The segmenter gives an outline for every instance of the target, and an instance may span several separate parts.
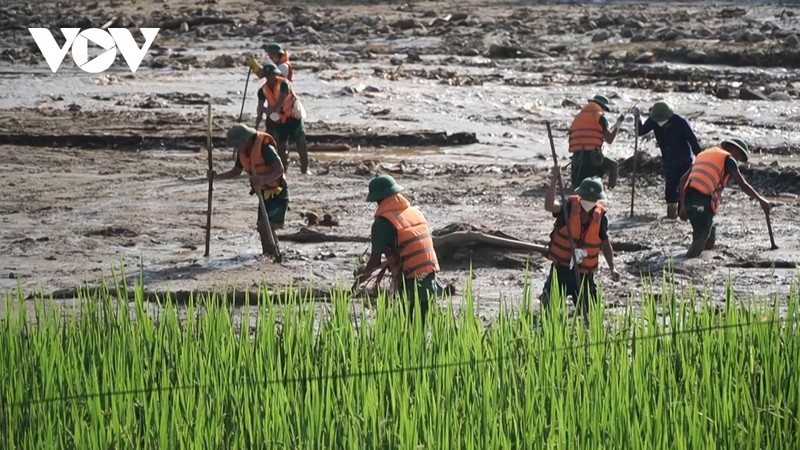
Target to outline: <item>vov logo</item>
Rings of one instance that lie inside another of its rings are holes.
[[[114,63],[118,48],[132,72],[135,73],[153,42],[160,28],[140,28],[145,41],[140,49],[129,30],[124,28],[110,28],[106,31],[98,28],[90,28],[82,31],[78,28],[60,28],[67,42],[60,48],[49,29],[45,28],[28,28],[52,72],[56,73],[70,48],[72,49],[72,58],[77,66],[85,72],[92,73],[100,73],[105,71]],[[93,59],[89,60],[88,52],[89,40],[105,50]]]

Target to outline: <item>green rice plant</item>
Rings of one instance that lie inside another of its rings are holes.
[[[474,296],[468,284],[460,308],[442,298],[423,327],[405,317],[402,299],[379,297],[375,310],[361,312],[355,327],[351,296],[343,289],[331,293],[332,303],[324,315],[301,289],[292,289],[286,304],[276,304],[264,287],[254,307],[231,307],[225,295],[199,294],[180,306],[167,293],[154,305],[144,301],[144,285],[136,283],[130,299],[121,278],[112,273],[112,284],[80,290],[81,311],[73,316],[61,314],[52,299],[35,299],[32,320],[19,300],[22,292],[6,295],[6,314],[0,323],[0,449],[114,449],[431,448],[439,449],[586,448],[692,448],[783,449],[800,447],[800,335],[797,330],[799,292],[795,286],[788,299],[760,299],[745,306],[728,292],[723,309],[714,300],[691,291],[683,292],[664,278],[660,297],[645,289],[639,310],[630,306],[625,316],[609,325],[602,307],[593,308],[588,328],[582,320],[570,318],[558,297],[545,314],[534,314],[529,285],[520,311],[500,306],[499,316],[486,326],[474,312]]]

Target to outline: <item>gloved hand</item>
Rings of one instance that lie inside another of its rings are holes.
[[[588,255],[587,251],[585,249],[579,248],[580,249],[575,249],[573,257],[570,262],[570,269],[572,269],[573,268],[575,263],[580,264],[584,258]]]

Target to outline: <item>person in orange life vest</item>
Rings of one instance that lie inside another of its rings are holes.
[[[276,144],[273,138],[267,133],[259,132],[243,124],[235,124],[227,132],[227,143],[236,148],[237,156],[235,166],[229,171],[217,174],[214,170],[209,172],[209,177],[218,180],[228,180],[236,178],[243,172],[247,173],[250,178],[251,194],[257,193],[264,198],[268,217],[274,234],[275,230],[283,227],[289,201],[288,187],[284,175],[284,169],[275,148]],[[261,239],[263,255],[274,254],[275,249],[270,248],[268,231],[265,220],[259,207],[257,227]],[[251,167],[255,167],[256,174],[254,178],[251,174]]]
[[[357,284],[361,283],[382,265],[381,258],[385,253],[391,271],[393,283],[397,288],[405,291],[408,301],[408,319],[413,319],[415,302],[419,303],[421,316],[423,323],[429,307],[430,297],[441,295],[446,289],[437,276],[439,266],[428,224],[422,213],[416,208],[411,206],[409,202],[400,192],[405,189],[389,175],[377,175],[370,181],[367,202],[377,202],[378,206],[371,232],[372,249],[370,257],[363,270],[357,277]]]
[[[287,51],[283,49],[281,45],[276,43],[266,45],[266,50],[270,59],[277,67],[281,73],[282,76],[290,81],[293,81],[293,68],[289,60],[289,56]]]
[[[553,168],[551,181],[545,197],[545,209],[553,214],[556,219],[550,238],[548,259],[552,261],[551,270],[540,299],[545,308],[549,306],[554,274],[557,278],[558,290],[572,297],[575,307],[588,314],[589,299],[596,299],[596,287],[594,276],[599,266],[599,254],[602,253],[609,267],[613,281],[618,281],[621,277],[614,264],[613,249],[608,237],[608,221],[605,208],[598,201],[606,199],[601,180],[597,178],[585,178],[576,190],[576,194],[567,198],[567,204],[563,205],[555,199],[555,191],[560,169],[557,165]],[[574,262],[578,264],[581,278],[579,286],[573,267]],[[575,246],[573,258],[568,232],[572,235]],[[562,209],[566,211],[569,221],[565,224]]]
[[[693,239],[686,256],[692,258],[699,256],[703,251],[713,248],[715,241],[715,227],[713,219],[721,202],[721,194],[730,178],[734,179],[746,195],[758,201],[765,212],[770,212],[771,204],[757,192],[741,175],[737,162],[747,162],[749,147],[743,139],[733,138],[722,141],[719,146],[708,148],[697,155],[690,169],[680,180],[681,190],[679,204],[681,220],[689,220],[693,230]]]
[[[288,170],[288,147],[289,141],[294,141],[297,145],[298,152],[300,157],[301,173],[309,175],[309,163],[304,128],[304,122],[299,101],[294,91],[292,82],[283,77],[277,67],[272,62],[262,66],[257,75],[261,78],[266,78],[266,82],[258,92],[258,106],[256,125],[257,129],[264,114],[275,123],[270,128],[278,146],[278,153],[286,169]],[[268,105],[265,109],[264,107],[265,100]]]
[[[620,115],[612,129],[609,129],[608,121],[604,113],[609,112],[611,103],[606,96],[598,94],[591,98],[575,117],[570,127],[568,141],[572,164],[571,177],[572,189],[577,188],[584,178],[595,177],[602,178],[603,174],[609,173],[608,188],[613,189],[616,185],[618,174],[618,163],[602,154],[602,146],[604,142],[611,144],[615,140],[619,127],[624,119],[624,115]]]

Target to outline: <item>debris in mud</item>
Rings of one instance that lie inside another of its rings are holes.
[[[328,213],[324,213],[321,220],[320,219],[319,215],[313,212],[307,212],[303,213],[300,213],[300,216],[306,220],[308,226],[319,226],[334,227],[339,226],[339,220],[330,214]]]
[[[765,101],[770,99],[762,93],[746,87],[741,87],[739,93],[739,100],[763,100]]]
[[[130,238],[138,236],[138,233],[132,230],[122,227],[112,226],[103,229],[90,231],[84,234],[84,236],[89,237],[97,236],[104,237],[126,237]]]
[[[489,48],[488,55],[491,58],[498,58],[502,59],[511,58],[515,58],[536,59],[549,57],[549,54],[541,51],[536,51],[513,46],[492,44]]]

